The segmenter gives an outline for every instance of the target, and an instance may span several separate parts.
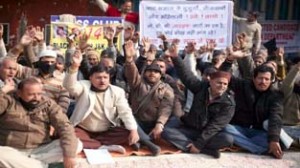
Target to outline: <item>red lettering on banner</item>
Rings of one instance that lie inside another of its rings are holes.
[[[94,33],[95,38],[98,40],[102,35],[102,29],[100,26]]]
[[[207,14],[206,16],[205,14],[205,19],[214,19],[218,18],[218,14]]]
[[[273,29],[272,30],[273,26],[272,24],[262,24],[263,31],[272,31]]]

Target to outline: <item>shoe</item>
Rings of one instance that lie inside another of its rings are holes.
[[[159,146],[156,145],[149,140],[144,140],[146,141],[140,141],[140,143],[146,146],[147,146],[147,147],[151,152],[153,156],[155,156],[159,155],[161,150]]]
[[[201,153],[212,156],[212,157],[216,158],[220,158],[220,154],[221,155],[219,150],[213,149],[201,149],[200,153]]]
[[[126,150],[123,146],[119,145],[103,145],[97,149],[106,149],[110,152],[117,152],[123,154],[127,153],[126,152]]]
[[[296,137],[291,145],[292,147],[300,149],[300,138],[297,138],[296,140]]]
[[[132,147],[134,151],[139,151],[141,144],[140,143],[136,143],[130,146]]]

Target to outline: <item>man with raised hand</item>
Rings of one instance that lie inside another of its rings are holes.
[[[82,55],[80,50],[76,50],[72,58],[72,63],[67,72],[65,78],[64,85],[70,93],[72,95],[76,97],[76,105],[73,113],[70,118],[71,122],[75,127],[76,134],[83,143],[84,148],[90,148],[94,149],[96,148],[107,149],[110,151],[114,151],[122,153],[126,152],[124,148],[120,145],[126,144],[131,145],[136,144],[139,140],[139,136],[137,130],[137,124],[132,114],[131,108],[130,108],[123,89],[110,84],[110,69],[102,65],[94,66],[90,71],[89,80],[85,80],[77,81],[77,73],[82,60]]]
[[[200,81],[184,63],[182,59],[178,55],[178,50],[177,45],[173,43],[170,48],[169,52],[180,79],[183,83],[194,95],[193,103],[192,103],[190,111],[180,118],[180,121],[173,118],[166,126],[162,136],[178,148],[185,152],[194,153],[201,153],[213,156],[215,158],[219,158],[220,154],[219,149],[230,146],[234,143],[232,137],[222,131],[232,118],[235,108],[235,102],[233,97],[230,92],[227,91],[229,81],[230,83],[231,73],[220,71],[213,72],[210,76],[210,81]]]

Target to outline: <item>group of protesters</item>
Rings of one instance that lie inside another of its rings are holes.
[[[247,18],[234,17],[240,26],[241,32],[236,36],[233,44],[225,49],[217,49],[217,43],[210,41],[198,48],[195,42],[188,42],[183,51],[179,51],[179,39],[170,40],[163,33],[157,37],[162,43],[159,47],[152,44],[148,37],[139,37],[139,33],[134,26],[138,20],[138,15],[131,12],[132,1],[126,0],[119,11],[102,0],[96,0],[96,4],[109,16],[121,16],[132,23],[115,27],[107,26],[104,30],[104,36],[109,46],[100,53],[89,46],[87,35],[77,36],[79,43],[75,43],[74,39],[67,37],[68,47],[65,53],[55,46],[46,46],[43,29],[35,26],[29,26],[16,45],[7,50],[3,41],[3,26],[0,26],[0,148],[2,153],[0,157],[0,167],[46,167],[51,163],[63,161],[65,167],[75,167],[77,155],[84,149],[106,149],[111,152],[126,153],[127,146],[137,151],[146,146],[154,157],[162,152],[157,140],[163,140],[186,153],[202,153],[218,159],[221,155],[220,151],[242,149],[258,155],[268,154],[280,160],[287,149],[300,147],[300,55],[290,59],[285,57],[284,48],[264,47],[261,43],[261,26],[257,21],[258,13],[250,12]],[[120,33],[125,36],[122,49],[116,47]]]

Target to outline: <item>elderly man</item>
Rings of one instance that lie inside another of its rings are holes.
[[[12,85],[16,86],[18,82],[18,81],[15,77],[17,73],[17,67],[18,67],[17,63],[13,60],[8,58],[4,58],[0,63],[0,88],[3,92],[7,93],[13,91],[14,91],[14,89],[12,90],[8,89],[10,88],[10,85]]]
[[[63,159],[65,167],[70,168],[76,167],[75,156],[82,149],[77,140],[72,126],[60,107],[52,100],[46,97],[42,96],[43,91],[43,87],[38,78],[30,77],[20,82],[16,95],[8,95],[0,91],[0,124],[2,125],[0,128],[0,149],[2,153],[0,156],[0,167],[37,168],[47,167],[47,163],[58,162]],[[60,139],[52,141],[50,138],[50,126],[54,127],[59,135]]]
[[[180,78],[183,83],[194,95],[194,99],[190,111],[181,118],[182,123],[172,117],[171,121],[166,126],[162,136],[174,145],[185,152],[196,153],[202,153],[210,155],[216,158],[220,157],[219,148],[228,147],[233,144],[233,138],[222,131],[230,121],[234,113],[235,107],[235,103],[233,97],[227,90],[228,84],[230,80],[231,74],[227,72],[221,71],[213,72],[210,76],[210,81],[200,81],[184,64],[181,58],[178,57],[176,50],[177,46],[173,45],[169,51],[176,69]]]

